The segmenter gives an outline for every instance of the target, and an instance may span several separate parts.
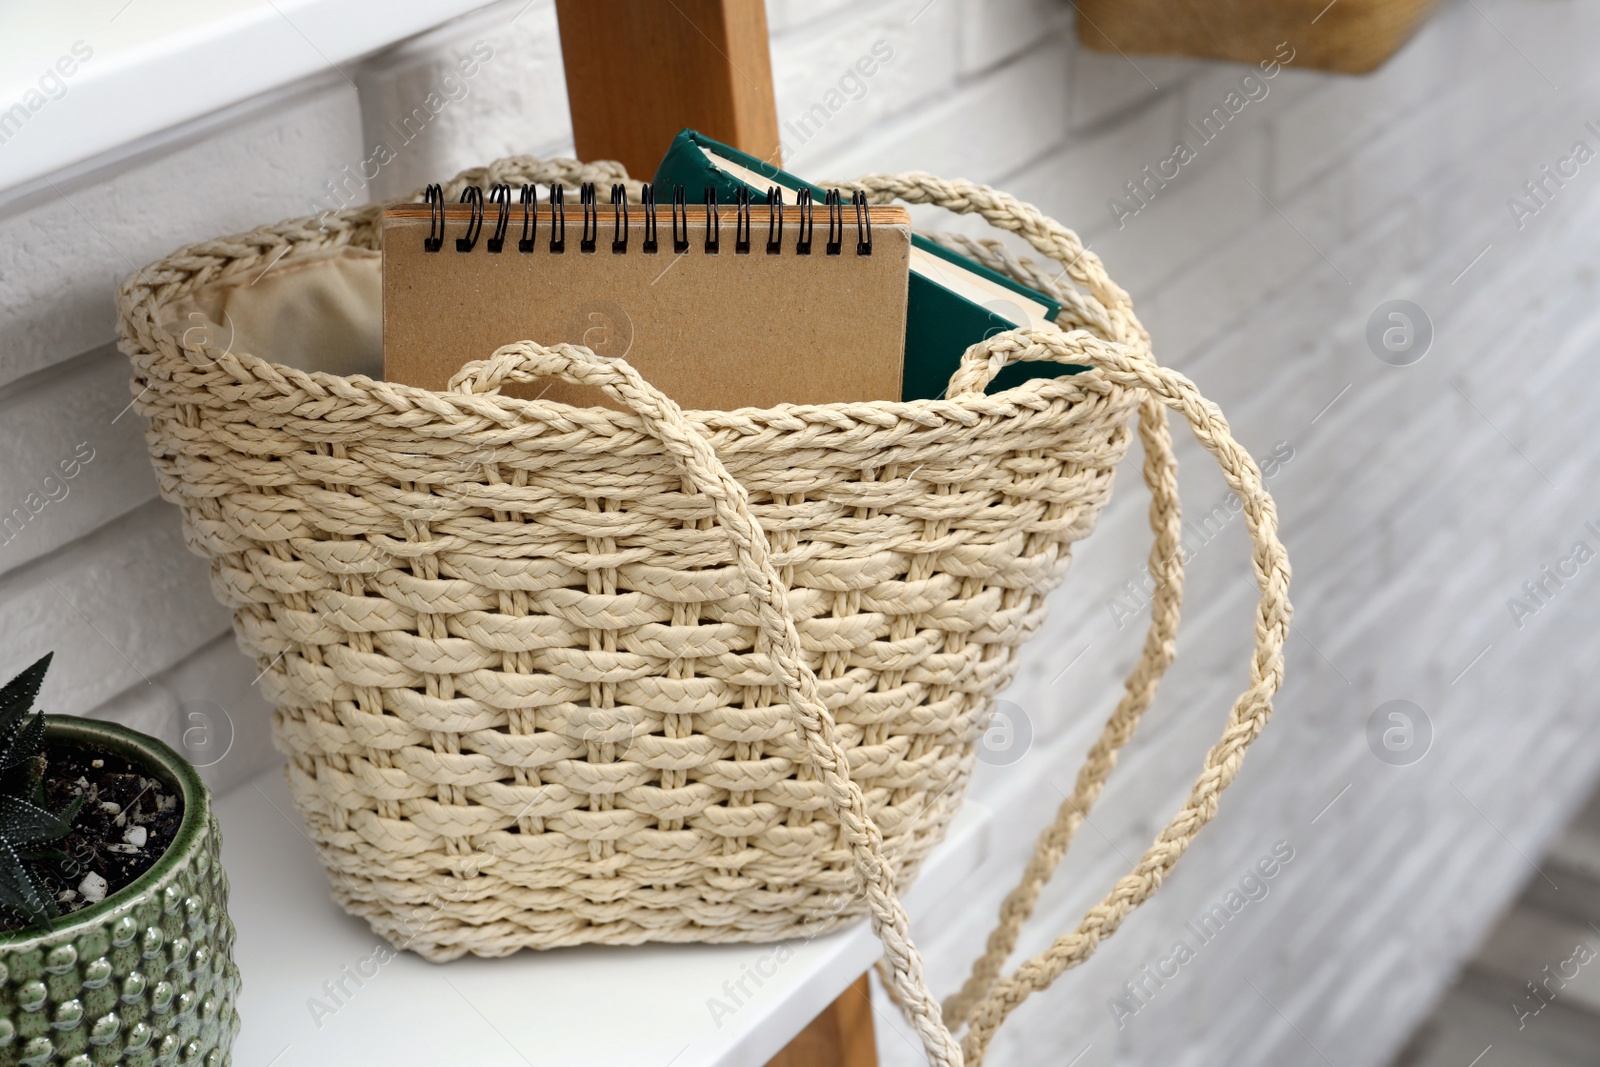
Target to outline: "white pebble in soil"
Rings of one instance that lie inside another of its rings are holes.
[[[147,829],[143,826],[134,825],[127,828],[123,835],[124,842],[137,848],[141,848],[146,844],[148,837]]]
[[[108,882],[103,876],[91,871],[84,878],[78,888],[84,899],[91,903],[97,903],[105,898],[108,887]]]

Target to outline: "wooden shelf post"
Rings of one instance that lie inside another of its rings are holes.
[[[614,159],[623,163],[633,177],[649,180],[674,134],[688,126],[775,164],[781,164],[765,10],[762,0],[556,0],[562,50],[577,156],[584,160]]]

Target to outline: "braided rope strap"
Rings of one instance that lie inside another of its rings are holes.
[[[1051,294],[1073,296],[1056,281],[1064,274],[1088,292],[1093,304],[1069,298],[1061,318],[1082,320],[1113,343],[1101,344],[1086,332],[1012,331],[970,348],[950,385],[951,398],[976,393],[1008,362],[1047,359],[1093,365],[1096,374],[1141,393],[1140,419],[1155,536],[1149,567],[1157,582],[1150,626],[1141,656],[1126,682],[1126,692],[1079,771],[1075,788],[1039,839],[1021,882],[1007,897],[985,950],[962,989],[945,1005],[949,1026],[967,1026],[962,1045],[966,1067],[980,1064],[998,1027],[1031,993],[1048,987],[1062,972],[1082,964],[1158,886],[1201,829],[1215,815],[1220,794],[1238,775],[1245,751],[1266,725],[1283,672],[1283,649],[1291,619],[1288,555],[1278,538],[1276,510],[1255,462],[1233,438],[1224,415],[1183,375],[1159,366],[1150,355],[1149,336],[1132,311],[1131,300],[1072,231],[1011,195],[971,182],[910,173],[869,176],[843,185],[866,191],[872,203],[902,201],[937,205],[958,214],[978,214],[994,227],[1017,234],[1062,267],[1056,278],[1036,277]],[[1217,459],[1229,486],[1241,498],[1259,593],[1249,685],[1232,706],[1221,738],[1207,753],[1204,766],[1183,805],[1130,872],[1069,932],[1004,979],[999,975],[1043,889],[1062,858],[1154,694],[1156,684],[1172,660],[1181,589],[1180,514],[1162,406],[1181,412],[1204,447]],[[994,266],[1011,267],[1008,255],[992,244],[986,249],[966,247]],[[1089,316],[1073,310],[1098,305]]]
[[[468,394],[497,390],[503,383],[552,376],[599,387],[637,413],[682,469],[693,489],[707,497],[735,552],[738,569],[756,604],[760,631],[774,683],[792,709],[810,764],[824,788],[861,882],[874,932],[883,944],[891,988],[936,1066],[978,1064],[1001,1021],[1029,995],[1084,959],[1154,890],[1201,828],[1215,814],[1218,794],[1236,777],[1245,750],[1264,727],[1282,670],[1282,646],[1289,622],[1287,556],[1276,538],[1274,507],[1249,456],[1234,442],[1220,413],[1182,376],[1157,366],[1146,356],[1086,333],[1025,330],[995,338],[969,351],[952,383],[952,395],[978,392],[1002,366],[1019,359],[1091,364],[1110,380],[1182,411],[1244,501],[1247,522],[1257,545],[1254,560],[1262,592],[1251,686],[1235,705],[1222,739],[1213,747],[1186,804],[1139,863],[1074,930],[1005,979],[991,978],[963,991],[976,1004],[960,1013],[969,1029],[958,1046],[923,976],[922,961],[910,937],[909,921],[860,788],[848,777],[847,758],[812,672],[802,662],[799,636],[764,533],[750,510],[746,493],[681,409],[622,360],[607,360],[582,347],[561,345],[548,349],[526,341],[500,349],[490,360],[469,364],[450,381],[451,391]],[[1003,915],[1000,928],[1013,946],[1018,928],[1141,714],[1172,654],[1171,631],[1176,623],[1176,573],[1125,697],[1081,773],[1075,798],[1042,839],[1027,878],[1006,903],[1025,902]],[[1164,425],[1145,419],[1146,472],[1156,492],[1152,520],[1167,569],[1177,570],[1173,468]]]
[[[911,940],[907,914],[895,891],[893,872],[883,852],[883,833],[869,816],[863,792],[848,774],[848,756],[837,737],[835,720],[822,699],[815,674],[803,663],[799,632],[786,606],[787,590],[772,562],[767,537],[751,511],[745,488],[731,476],[702,432],[689,422],[677,404],[646,381],[625,360],[601,358],[587,348],[563,344],[548,349],[527,341],[500,348],[489,360],[470,363],[450,380],[450,391],[467,394],[496,390],[506,382],[524,382],[551,376],[598,387],[640,415],[646,428],[678,463],[692,487],[710,500],[718,521],[729,537],[739,571],[757,608],[758,624],[773,682],[791,708],[804,742],[807,760],[824,786],[828,806],[838,819],[868,903],[872,926],[883,944],[901,1001],[935,1065],[960,1065],[962,1052],[940,1018],[940,1007],[927,988],[920,958]]]
[[[1039,895],[1099,792],[1154,692],[1155,682],[1173,657],[1170,626],[1175,627],[1181,558],[1174,533],[1176,511],[1161,517],[1163,491],[1154,495],[1151,517],[1158,534],[1150,562],[1160,585],[1154,601],[1155,612],[1142,656],[1127,682],[1127,692],[1080,769],[1074,794],[1063,803],[1053,824],[1041,835],[1021,883],[1007,897],[987,948],[965,986],[948,1004],[952,1025],[968,1025],[962,1042],[967,1066],[979,1064],[998,1027],[1031,993],[1046,988],[1065,971],[1083,963],[1161,883],[1204,825],[1215,816],[1221,792],[1237,777],[1246,751],[1267,724],[1283,672],[1283,649],[1292,616],[1287,594],[1290,572],[1286,551],[1278,539],[1276,509],[1253,460],[1232,436],[1224,416],[1185,376],[1157,365],[1147,356],[1118,345],[1073,344],[1076,335],[1022,329],[970,350],[957,377],[986,381],[1009,361],[1036,360],[1091,363],[1105,377],[1182,413],[1204,447],[1216,458],[1230,487],[1240,498],[1253,547],[1252,562],[1259,591],[1249,685],[1232,706],[1221,738],[1212,746],[1183,805],[1129,873],[1087,913],[1077,927],[1004,978],[998,975]]]

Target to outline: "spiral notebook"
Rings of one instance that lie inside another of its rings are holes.
[[[467,188],[458,204],[445,204],[437,187],[430,188],[426,203],[391,206],[383,216],[383,334],[385,379],[440,390],[463,365],[517,340],[584,344],[603,356],[621,356],[687,410],[892,399],[900,397],[911,240],[909,213],[830,193],[822,204],[805,195],[794,205],[690,203],[681,187],[660,204],[647,186],[642,203],[628,204],[617,185],[608,204],[586,183],[575,205],[554,185],[542,200],[534,186],[523,186],[515,204],[510,187]],[[505,387],[508,395],[618,408],[595,387],[548,380]]]

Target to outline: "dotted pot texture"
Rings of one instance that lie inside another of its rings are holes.
[[[182,795],[185,816],[165,856],[133,883],[97,905],[61,918],[50,932],[18,931],[0,937],[0,1067],[54,1065],[143,1067],[228,1064],[239,1024],[236,1005],[241,982],[233,957],[235,932],[226,910],[227,881],[219,860],[220,836],[207,791],[192,767],[163,743],[113,724],[49,715],[46,743],[96,743],[127,757]]]

